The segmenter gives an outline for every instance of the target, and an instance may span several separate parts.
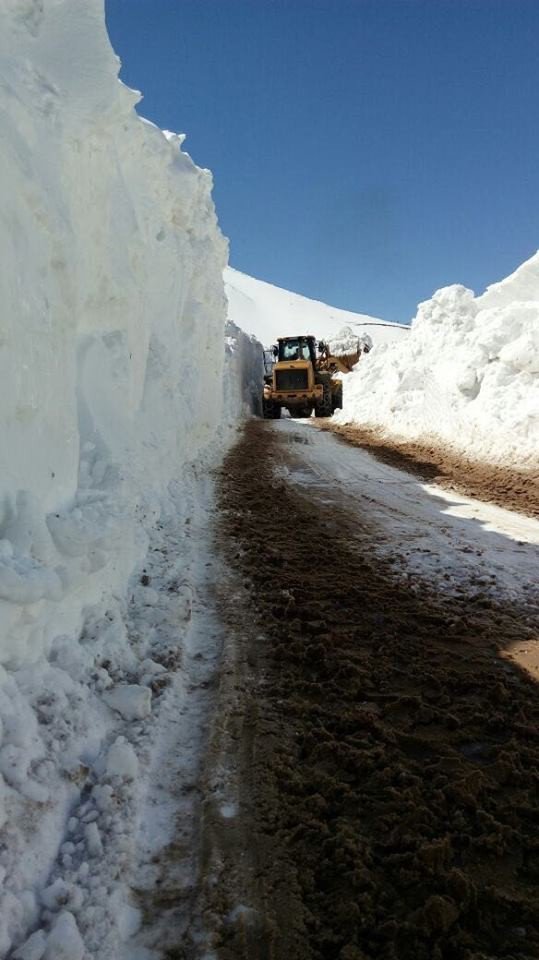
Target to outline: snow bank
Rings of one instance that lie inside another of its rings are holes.
[[[338,418],[341,422],[354,422],[381,427],[389,434],[412,438],[441,440],[479,459],[525,466],[537,462],[539,447],[539,256],[539,252],[506,279],[490,287],[479,298],[463,286],[455,285],[438,290],[431,300],[420,304],[409,338],[383,347],[363,358],[356,371],[344,381],[344,408]]]
[[[131,606],[139,595],[133,587],[153,530],[171,516],[185,531],[196,471],[244,403],[245,386],[223,391],[225,302],[222,275],[228,249],[216,223],[209,172],[198,169],[181,147],[182,139],[136,117],[133,107],[139,96],[117,81],[119,63],[106,36],[102,0],[5,0],[0,9],[1,146],[0,151],[0,233],[2,249],[0,347],[0,804],[0,958],[20,947],[17,957],[80,957],[83,951],[78,929],[102,927],[105,914],[81,916],[81,899],[93,900],[89,891],[104,835],[111,847],[116,827],[93,824],[95,810],[80,797],[108,777],[115,792],[114,811],[122,807],[123,773],[136,770],[136,757],[117,749],[103,759],[128,722],[142,721],[154,709],[145,664],[163,611],[147,588],[139,609],[154,611],[141,635],[133,626]],[[43,896],[54,862],[69,872],[77,891],[53,901]],[[179,632],[183,598],[174,596],[174,631]],[[46,926],[23,948],[25,937],[39,922]],[[77,808],[72,840],[62,841]],[[96,899],[102,912],[110,900],[106,890]]]
[[[63,0],[50,4],[13,1],[2,7],[0,64],[3,86],[3,144],[0,174],[2,222],[2,331],[0,348],[2,492],[0,583],[2,630],[0,663],[38,657],[51,641],[46,626],[48,608],[57,629],[58,605],[83,581],[99,597],[104,583],[123,582],[141,548],[133,539],[135,499],[148,489],[163,492],[182,464],[199,456],[217,432],[222,413],[223,303],[221,276],[227,247],[218,230],[210,194],[211,174],[198,169],[181,149],[181,140],[137,119],[132,107],[138,96],[117,82],[118,62],[107,39],[99,0]]]
[[[227,320],[225,331],[225,405],[227,410],[240,411],[245,415],[261,415],[261,407],[262,387],[264,371],[264,353],[262,345],[254,336],[250,336],[231,321]]]
[[[369,335],[374,345],[404,339],[409,333],[408,328],[399,324],[387,323],[377,318],[340,309],[305,297],[244,274],[228,266],[224,272],[225,286],[228,302],[228,318],[236,325],[255,336],[267,347],[271,346],[279,336],[292,336],[298,334],[311,334],[325,341],[337,336],[344,327],[351,327],[355,335]]]

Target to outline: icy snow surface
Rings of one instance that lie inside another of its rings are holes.
[[[228,252],[211,202],[211,174],[196,167],[181,147],[182,139],[138,118],[133,108],[139,96],[117,81],[119,64],[106,35],[102,0],[5,0],[0,9],[0,62],[2,129],[0,156],[0,233],[2,252],[0,346],[0,748],[0,957],[119,960],[121,938],[131,935],[139,922],[127,894],[134,870],[140,796],[152,768],[152,749],[167,702],[175,711],[183,694],[167,691],[190,634],[194,592],[192,520],[202,488],[234,421],[259,394],[261,346],[233,327],[225,344],[225,302],[222,274]],[[195,737],[187,719],[184,737]]]
[[[457,284],[437,291],[431,300],[421,303],[408,338],[382,346],[368,355],[344,382],[344,408],[337,418],[344,423],[359,423],[381,427],[387,434],[426,440],[441,440],[479,459],[523,466],[537,463],[539,456],[539,256],[539,252],[506,279],[492,286],[481,296]]]
[[[305,297],[241,273],[229,266],[224,270],[225,288],[228,300],[228,316],[237,326],[254,335],[267,347],[271,346],[279,336],[292,336],[300,334],[311,334],[325,340],[336,336],[347,326],[357,335],[368,334],[375,346],[396,340],[400,342],[409,335],[409,330],[402,325],[389,323],[376,318],[343,310]]]
[[[458,595],[464,590],[467,596],[484,595],[494,600],[526,605],[531,611],[539,608],[539,521],[429,484],[379,461],[364,450],[340,443],[331,432],[317,430],[312,420],[283,420],[276,426],[290,442],[300,437],[302,442],[292,447],[299,466],[281,468],[282,474],[295,483],[312,490],[328,504],[345,502],[357,516],[359,525],[366,520],[377,530],[372,549],[392,565],[397,575],[405,579],[413,592],[420,592],[426,584],[435,585],[442,594]]]

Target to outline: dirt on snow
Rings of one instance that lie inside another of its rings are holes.
[[[486,463],[456,452],[450,448],[441,444],[389,439],[376,429],[358,426],[335,424],[332,420],[320,421],[315,422],[318,428],[329,430],[345,442],[362,448],[383,462],[416,475],[427,481],[475,498],[534,517],[539,517],[539,471],[535,469],[519,469],[507,465]]]
[[[490,600],[411,593],[371,551],[376,530],[346,511],[316,500],[290,485],[274,468],[295,455],[272,424],[252,421],[222,470],[220,548],[229,568],[229,582],[221,583],[222,613],[233,641],[224,655],[219,702],[206,771],[207,800],[203,827],[204,917],[213,934],[211,949],[220,960],[528,960],[539,957],[539,706],[536,682],[506,654],[538,634],[526,611],[497,605]],[[216,770],[232,770],[235,803],[226,805],[218,795]]]

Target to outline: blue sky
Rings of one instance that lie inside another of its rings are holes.
[[[230,240],[230,262],[242,271],[334,305],[404,322],[415,314],[416,304],[441,286],[458,281],[478,291],[506,275],[539,248],[539,2],[535,0],[105,0],[111,41],[122,62],[122,80],[145,94],[138,111],[162,127],[188,134],[185,147],[196,162],[214,172],[214,196],[221,227]]]

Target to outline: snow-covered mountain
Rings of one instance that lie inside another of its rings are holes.
[[[391,323],[366,315],[340,309],[303,296],[254,278],[228,266],[224,271],[225,287],[228,300],[228,315],[233,322],[248,333],[253,334],[267,347],[271,346],[280,335],[311,334],[321,339],[329,339],[348,326],[359,334],[366,333],[371,337],[374,346],[406,337],[410,330],[401,324]]]

